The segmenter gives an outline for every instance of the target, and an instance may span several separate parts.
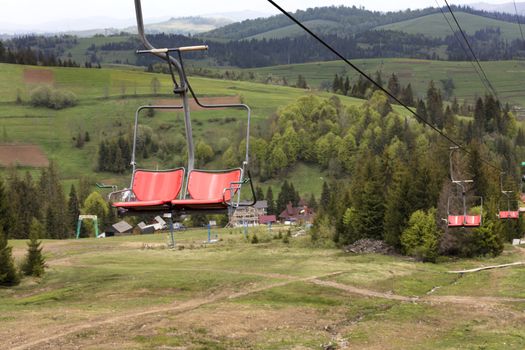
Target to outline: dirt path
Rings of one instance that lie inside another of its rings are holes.
[[[27,341],[10,349],[19,350],[42,347],[51,343],[56,340],[91,329],[103,326],[118,324],[145,316],[157,314],[182,314],[212,303],[239,298],[252,294],[298,282],[307,282],[322,286],[338,289],[353,294],[374,298],[379,298],[403,302],[440,303],[457,304],[480,307],[491,307],[510,302],[525,302],[525,299],[516,298],[494,297],[444,296],[429,295],[422,297],[411,297],[376,291],[325,280],[326,277],[332,277],[344,273],[344,271],[338,271],[323,275],[307,277],[299,277],[274,273],[266,273],[211,269],[187,269],[181,268],[175,270],[202,272],[206,271],[256,276],[274,279],[283,279],[283,281],[269,284],[264,286],[252,288],[233,293],[224,292],[172,305],[166,305],[145,310],[135,311],[104,319],[89,320],[72,326],[66,330],[60,329],[46,329],[45,332],[50,336]]]
[[[407,302],[414,302],[420,299],[413,297],[408,297],[394,294],[378,292],[366,289],[360,288],[331,281],[321,280],[313,278],[309,281],[317,285],[325,286],[334,288],[348,292],[354,294],[371,297],[392,300]]]
[[[19,350],[28,349],[49,343],[55,340],[62,338],[90,329],[106,325],[117,324],[135,318],[161,313],[175,313],[175,314],[187,312],[208,304],[214,303],[220,301],[238,298],[270,289],[287,285],[296,282],[304,282],[337,275],[343,273],[339,271],[324,275],[301,278],[293,278],[288,280],[256,288],[252,288],[231,294],[221,293],[203,298],[195,299],[172,306],[167,306],[152,308],[145,310],[132,312],[101,320],[92,320],[77,324],[72,326],[65,331],[59,330],[46,330],[47,333],[52,335],[25,343],[11,348],[13,350]],[[268,275],[273,277],[273,274]]]

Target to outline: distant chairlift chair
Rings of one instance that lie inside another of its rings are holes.
[[[479,215],[473,215],[468,213],[467,204],[467,200],[465,184],[474,182],[471,180],[455,180],[453,174],[453,154],[459,147],[451,147],[450,160],[450,174],[452,183],[456,184],[461,191],[461,197],[449,197],[447,203],[447,223],[449,228],[457,228],[461,227],[472,228],[482,226],[483,198],[481,197],[468,197],[472,199],[478,198],[480,203],[481,211]],[[452,213],[451,206],[451,201],[455,199],[460,199],[462,211],[461,213]]]

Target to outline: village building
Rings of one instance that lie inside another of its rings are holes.
[[[233,227],[250,226],[256,226],[260,224],[259,217],[267,215],[268,204],[266,200],[261,200],[256,202],[253,206],[247,207],[241,207],[236,209],[231,216],[229,226]]]
[[[302,201],[300,201],[299,206],[295,207],[293,205],[291,202],[288,203],[285,209],[280,213],[279,218],[285,225],[302,224],[313,223],[314,215],[314,211],[310,208]]]

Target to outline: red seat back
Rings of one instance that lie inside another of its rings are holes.
[[[209,172],[198,170],[194,170],[190,173],[188,181],[188,192],[192,199],[201,200],[213,200],[222,199],[224,194],[224,199],[227,201],[231,199],[231,191],[225,190],[230,188],[232,182],[239,182],[241,178],[241,169],[235,169],[235,170],[224,172]]]
[[[134,175],[132,190],[139,201],[144,201],[161,200],[167,202],[176,199],[182,186],[184,174],[184,168],[167,171],[159,171],[137,170]]]
[[[499,214],[499,218],[502,219],[518,219],[519,217],[519,211],[500,211]]]
[[[481,224],[481,216],[479,215],[466,215],[465,218],[465,226],[480,226]]]
[[[448,218],[448,226],[451,227],[458,227],[463,226],[464,222],[464,217],[462,214],[461,216],[449,215]]]

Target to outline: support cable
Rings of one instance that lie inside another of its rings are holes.
[[[453,28],[452,24],[449,19],[446,15],[439,3],[438,0],[435,0],[437,6],[442,14],[444,18],[451,30],[464,53],[466,57],[470,57],[469,61],[477,74],[479,77],[487,92],[491,93],[491,90],[486,81],[481,74],[478,67],[476,65],[473,61],[471,56],[467,51],[463,43],[460,39],[458,35],[456,30]]]
[[[522,46],[525,42],[525,40],[523,31],[520,19],[520,17],[517,6],[516,2],[515,0],[513,1],[516,14],[516,16],[517,22],[519,27],[522,40]]]
[[[461,26],[448,2],[448,0],[443,0],[446,4],[448,9],[452,16],[462,36],[473,57],[479,68],[491,91],[498,101],[499,100],[500,100],[497,92],[488,78],[475,53],[472,47],[469,42],[467,37]]]

